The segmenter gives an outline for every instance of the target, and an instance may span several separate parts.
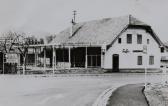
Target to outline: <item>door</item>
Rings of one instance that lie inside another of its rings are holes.
[[[113,54],[112,58],[113,62],[112,66],[113,68],[113,70],[111,71],[115,72],[119,72],[119,55],[117,54]]]

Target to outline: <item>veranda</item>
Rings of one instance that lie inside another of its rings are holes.
[[[85,45],[81,44],[83,45],[31,45],[28,50],[27,61],[26,59],[27,68],[33,70],[52,70],[53,72],[56,70],[62,69],[66,69],[85,68],[101,68],[103,67],[104,55],[104,49],[102,46],[94,45]],[[20,65],[23,65],[22,56],[20,58]]]

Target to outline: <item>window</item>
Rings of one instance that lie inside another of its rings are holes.
[[[142,44],[142,36],[143,35],[139,34],[137,36],[137,44]]]
[[[68,62],[69,60],[69,56],[68,49],[57,49],[56,53],[57,53],[58,56],[56,58],[58,63],[59,62]]]
[[[101,65],[101,55],[89,55],[87,56],[88,62],[88,67],[100,67]]]
[[[164,53],[164,47],[161,47],[160,49],[161,53]]]
[[[121,44],[122,40],[121,42],[121,38],[118,38],[118,43]]]
[[[147,44],[149,44],[149,39],[147,39]]]
[[[127,43],[130,44],[132,43],[132,34],[127,34]]]
[[[154,65],[154,56],[149,56],[149,65]]]
[[[138,65],[142,65],[142,56],[138,56],[137,63]]]

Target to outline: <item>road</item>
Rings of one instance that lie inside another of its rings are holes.
[[[42,75],[44,76],[39,76],[31,75],[33,76],[17,75],[0,75],[0,106],[91,106],[100,94],[105,90],[110,87],[117,86],[121,86],[126,84],[143,83],[144,81],[144,74],[142,73],[136,74],[132,73],[128,74],[124,73],[112,73],[114,74],[102,75],[85,76],[83,75],[62,75],[48,76]],[[158,82],[162,79],[160,79],[161,75],[153,74],[155,75],[148,75],[148,78],[147,76],[149,82]]]

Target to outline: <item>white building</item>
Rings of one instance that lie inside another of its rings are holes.
[[[148,25],[141,21],[129,15],[130,16],[126,16],[114,18],[108,18],[75,24],[71,27],[64,30],[55,36],[55,39],[49,45],[54,45],[54,49],[53,56],[55,58],[53,62],[56,67],[73,68],[77,67],[80,68],[92,68],[97,67],[105,69],[109,69],[115,71],[122,71],[133,70],[131,71],[140,70],[144,70],[144,66],[152,70],[160,70],[161,51],[162,43],[156,35],[152,29],[150,25]]]
[[[132,69],[137,70],[144,70],[144,67],[148,67],[147,68],[152,70],[157,69],[157,71],[160,67],[161,52],[160,48],[161,44],[159,39],[153,34],[155,33],[149,33],[148,31],[150,27],[141,26],[137,26],[140,28],[137,28],[135,26],[129,27],[120,35],[119,35],[107,52],[106,50],[104,68],[109,69],[114,68],[115,64],[118,66],[115,66],[121,70],[128,70]],[[146,53],[144,53],[144,49],[148,49],[146,51]]]

